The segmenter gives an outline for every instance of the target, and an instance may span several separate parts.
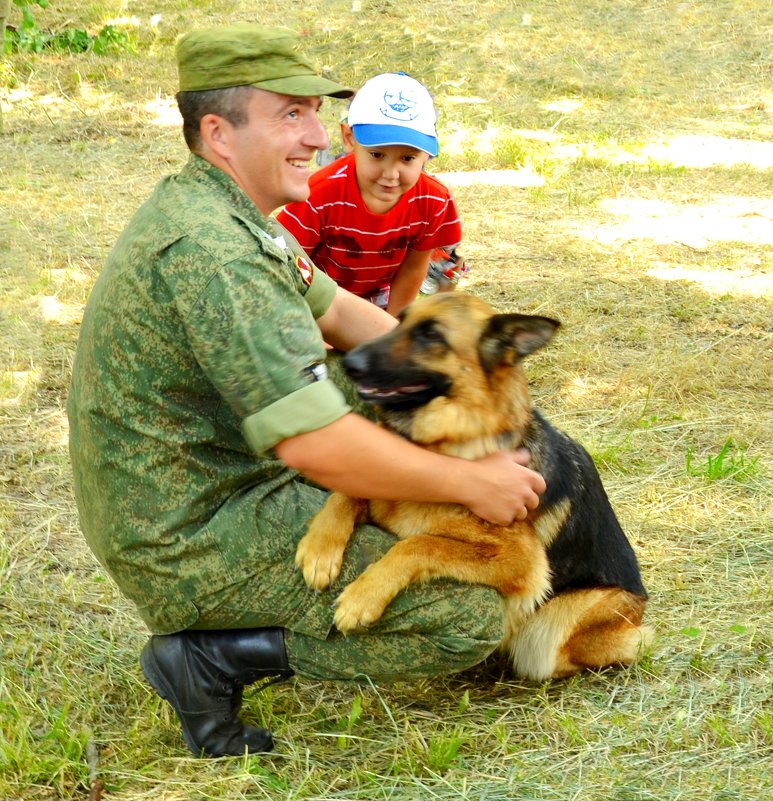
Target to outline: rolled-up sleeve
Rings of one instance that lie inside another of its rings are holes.
[[[245,419],[243,425],[245,437],[256,453],[263,453],[285,439],[321,428],[344,416],[350,409],[340,391],[331,380],[323,380],[309,385],[285,397],[268,407]]]

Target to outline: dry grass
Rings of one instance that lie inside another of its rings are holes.
[[[254,3],[79,2],[35,12],[41,25],[99,26],[111,16],[136,14],[138,53],[106,57],[14,56],[0,62],[0,87],[5,133],[0,140],[0,320],[0,798],[29,800],[86,798],[101,781],[103,799],[471,799],[620,799],[761,799],[773,794],[771,686],[772,458],[773,211],[770,196],[773,155],[773,10],[766,0],[671,2],[544,2],[410,3],[385,0],[261,3],[260,19],[304,30],[317,60],[353,86],[380,71],[402,68],[429,83],[440,109],[442,154],[434,166],[453,187],[465,222],[465,252],[474,268],[467,287],[501,307],[557,315],[566,328],[530,365],[535,397],[555,422],[589,446],[639,556],[652,597],[648,615],[660,635],[652,652],[640,667],[543,685],[514,682],[494,664],[442,680],[372,688],[298,681],[248,699],[248,714],[274,728],[279,747],[270,757],[199,762],[188,757],[168,708],[143,683],[136,658],[146,632],[94,563],[80,536],[71,492],[63,406],[80,313],[106,253],[139,201],[186,157],[170,100],[175,84],[171,47],[177,33],[208,21],[255,18]],[[332,131],[341,106],[331,102],[326,110]]]

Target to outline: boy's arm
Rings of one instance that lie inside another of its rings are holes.
[[[432,250],[421,251],[408,250],[406,257],[396,273],[391,285],[387,310],[390,314],[396,317],[405,307],[415,299],[419,292],[422,283],[427,274]]]

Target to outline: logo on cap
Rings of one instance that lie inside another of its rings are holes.
[[[407,96],[401,91],[396,94],[387,91],[384,95],[384,101],[386,105],[380,108],[381,113],[386,117],[401,121],[410,121],[415,119],[419,116],[419,112],[416,107],[417,101]]]

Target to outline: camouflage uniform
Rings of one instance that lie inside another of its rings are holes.
[[[324,678],[350,678],[362,673],[382,679],[447,672],[476,663],[494,648],[503,633],[499,600],[492,590],[439,582],[406,591],[390,606],[383,620],[366,635],[343,639],[332,625],[332,602],[340,588],[389,547],[393,538],[373,526],[360,526],[350,544],[340,580],[328,593],[311,593],[292,564],[296,545],[327,494],[281,463],[271,449],[281,440],[325,426],[351,411],[352,393],[334,364],[328,379],[326,351],[315,319],[328,310],[336,285],[287,244],[290,236],[262,214],[227,175],[193,154],[180,174],[163,180],[123,233],[93,289],[82,324],[68,405],[75,491],[83,532],[94,553],[155,634],[186,629],[285,627],[290,664],[298,673]]]

